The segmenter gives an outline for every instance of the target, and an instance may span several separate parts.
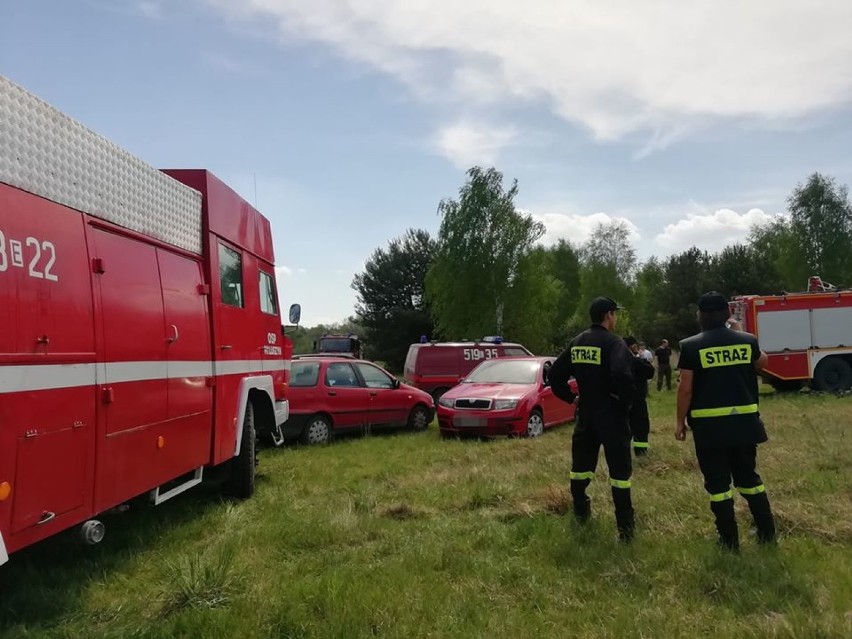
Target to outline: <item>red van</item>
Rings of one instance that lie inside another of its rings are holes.
[[[427,342],[412,344],[409,349],[404,366],[404,377],[407,383],[431,394],[436,401],[448,390],[456,385],[482,361],[507,357],[527,357],[533,354],[521,344],[505,342],[499,337],[485,337],[482,341],[466,342]]]

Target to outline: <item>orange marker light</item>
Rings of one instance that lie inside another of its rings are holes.
[[[159,436],[157,439],[157,448],[160,449],[164,448],[165,444],[165,440],[163,436]]]
[[[11,485],[7,482],[2,482],[0,485],[0,501],[4,501],[8,499],[11,494],[12,490]]]

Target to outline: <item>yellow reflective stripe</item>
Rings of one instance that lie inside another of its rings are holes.
[[[577,472],[571,471],[569,476],[571,480],[576,480],[593,479],[595,474],[593,471],[581,472]]]
[[[570,351],[571,363],[574,364],[584,364],[601,365],[601,348],[592,346],[573,346]]]
[[[636,448],[649,448],[649,443],[647,442],[638,442],[634,441],[633,443],[633,447]]]
[[[699,355],[701,366],[703,369],[727,366],[744,365],[750,364],[752,360],[752,348],[750,344],[736,344],[734,345],[710,347],[699,350]]]
[[[751,405],[731,406],[713,408],[699,409],[695,409],[690,412],[691,417],[701,418],[714,417],[720,417],[744,414],[753,414],[758,412],[758,404],[749,404]]]
[[[733,499],[733,492],[730,490],[727,491],[722,493],[712,494],[711,493],[710,498],[711,502],[719,502],[724,501],[729,499]]]
[[[765,492],[765,486],[762,484],[757,486],[749,488],[737,487],[737,489],[741,494],[746,495],[754,495]]]
[[[612,487],[623,489],[629,489],[631,486],[631,480],[626,480],[610,479],[610,483]]]

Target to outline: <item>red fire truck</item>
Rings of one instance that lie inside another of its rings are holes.
[[[779,390],[794,390],[808,383],[817,390],[836,391],[852,388],[852,290],[841,290],[815,277],[810,278],[807,292],[763,296],[753,295],[735,297],[731,302],[732,314],[741,321],[745,330],[757,335],[762,349],[768,353],[769,362],[764,372],[764,380]]]
[[[158,171],[64,115],[0,75],[0,565],[13,552],[78,524],[87,543],[100,542],[105,528],[94,517],[146,492],[156,505],[200,483],[206,467],[228,465],[230,492],[242,498],[254,490],[256,432],[282,442],[280,426],[289,417],[285,392],[289,363],[278,310],[272,239],[268,220],[205,169]],[[298,321],[296,304],[290,322]]]

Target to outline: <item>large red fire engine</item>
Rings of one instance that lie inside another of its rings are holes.
[[[743,323],[744,329],[758,336],[761,347],[768,355],[769,361],[764,371],[764,379],[778,390],[792,390],[808,383],[818,390],[835,391],[852,388],[852,290],[840,290],[816,277],[811,277],[807,292],[760,296],[756,295],[738,296],[731,301],[732,314]]]
[[[230,492],[246,498],[254,489],[256,432],[265,432],[278,444],[289,411],[285,395],[288,360],[278,309],[272,240],[268,220],[206,170],[156,170],[0,76],[0,565],[8,559],[8,554],[79,523],[85,540],[96,544],[103,536],[103,525],[93,517],[146,492],[156,505],[201,482],[204,468],[228,464]]]

